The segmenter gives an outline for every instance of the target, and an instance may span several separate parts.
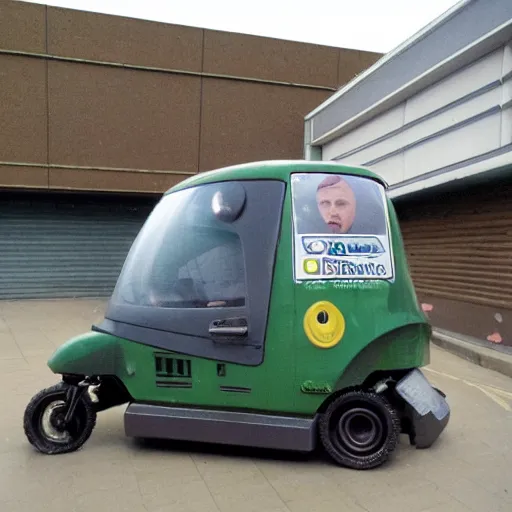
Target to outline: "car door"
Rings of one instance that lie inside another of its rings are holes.
[[[160,349],[198,357],[256,367],[263,362],[265,340],[276,250],[281,226],[281,217],[286,185],[279,180],[240,180],[235,181],[203,184],[166,195],[151,214],[136,240],[124,266],[100,329],[124,338]]]

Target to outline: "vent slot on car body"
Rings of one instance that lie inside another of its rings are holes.
[[[192,380],[191,361],[187,359],[176,358],[162,353],[155,353],[154,357],[155,359],[156,385],[158,387],[175,388],[192,388]]]

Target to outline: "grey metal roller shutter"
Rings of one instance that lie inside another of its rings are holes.
[[[104,297],[110,295],[131,245],[155,202],[146,199],[146,204],[140,201],[130,201],[124,198],[80,197],[72,195],[50,196],[35,195],[19,197],[13,194],[7,194],[0,197],[0,299]]]

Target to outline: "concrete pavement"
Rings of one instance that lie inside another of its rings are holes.
[[[440,329],[433,329],[432,342],[448,351],[466,359],[471,362],[495,371],[512,378],[512,351],[511,347],[498,346],[494,347],[486,346],[483,341]]]
[[[103,301],[68,301],[0,302],[0,511],[104,512],[313,512],[510,512],[512,508],[512,486],[509,474],[512,467],[512,380],[503,375],[473,364],[437,347],[432,346],[432,362],[425,371],[431,381],[446,392],[452,408],[451,423],[433,448],[422,451],[410,447],[405,437],[390,463],[376,470],[357,472],[336,467],[320,453],[305,457],[281,452],[273,453],[176,443],[156,443],[141,445],[124,437],[122,419],[123,407],[101,413],[95,431],[83,449],[73,454],[52,457],[38,454],[28,444],[23,434],[22,419],[24,409],[33,394],[57,381],[44,364],[51,351],[69,337],[89,329],[91,323],[102,317]]]

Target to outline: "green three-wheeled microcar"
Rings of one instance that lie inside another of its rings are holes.
[[[408,434],[410,442],[421,448],[430,447],[446,426],[451,414],[443,393],[430,385],[419,368],[429,363],[430,326],[418,303],[410,276],[395,210],[385,191],[385,183],[369,170],[330,162],[270,161],[230,167],[197,175],[180,183],[166,193],[150,215],[130,250],[102,322],[88,333],[69,340],[54,353],[47,364],[54,373],[63,375],[60,383],[35,395],[25,410],[24,426],[29,442],[43,453],[54,454],[74,451],[86,443],[95,425],[98,411],[128,403],[124,417],[125,435],[141,438],[163,438],[311,452],[319,443],[337,464],[360,470],[381,465],[396,447],[400,433]]]

